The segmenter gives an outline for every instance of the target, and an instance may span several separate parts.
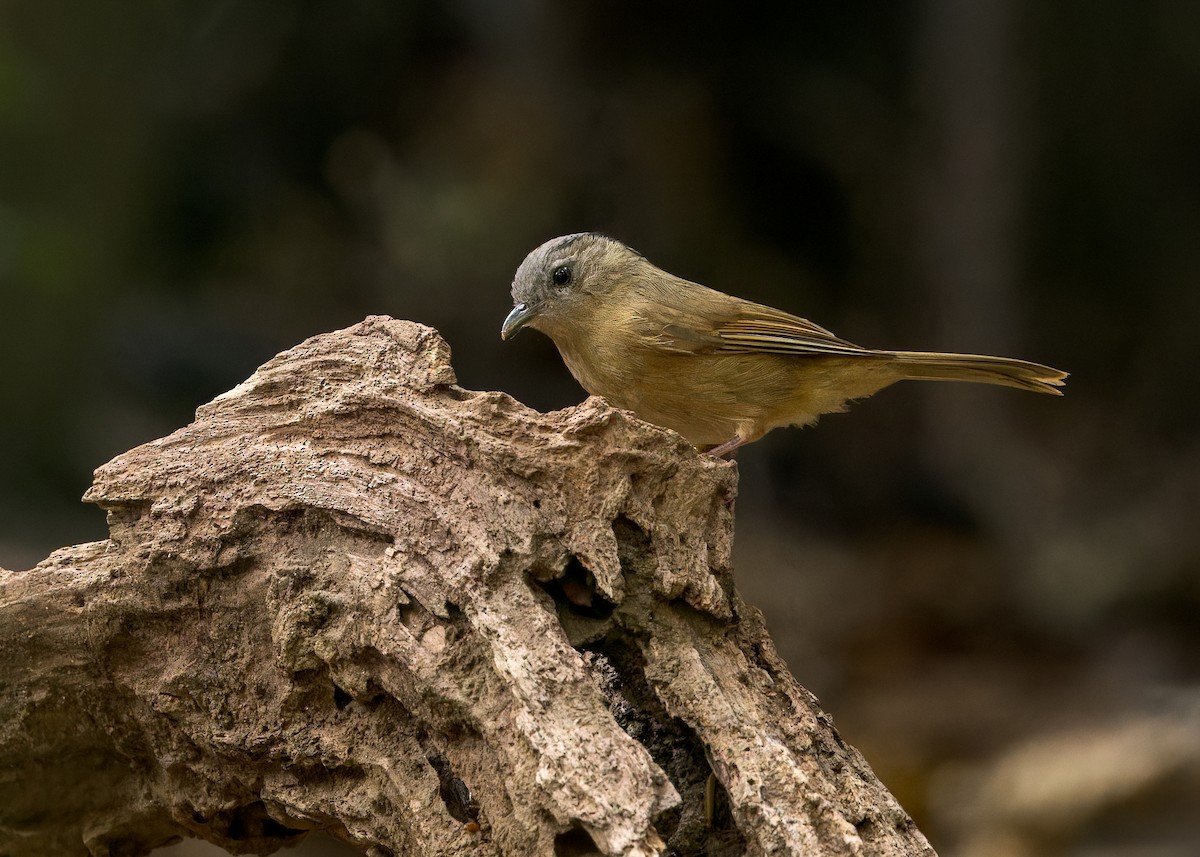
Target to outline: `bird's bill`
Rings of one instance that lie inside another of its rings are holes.
[[[501,336],[502,340],[508,340],[513,336],[533,318],[538,314],[537,307],[527,305],[523,303],[517,303],[502,324]]]

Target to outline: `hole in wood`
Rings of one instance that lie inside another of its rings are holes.
[[[615,605],[597,591],[595,577],[576,556],[571,556],[559,576],[549,580],[532,579],[559,604],[565,606],[573,613],[593,619],[604,619],[612,614]]]
[[[554,851],[555,857],[590,857],[601,853],[588,833],[577,825],[555,837]]]

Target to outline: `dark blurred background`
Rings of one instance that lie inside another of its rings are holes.
[[[448,340],[464,387],[504,390],[542,410],[583,399],[548,340],[534,333],[500,344],[511,274],[530,248],[558,234],[594,228],[623,239],[670,272],[799,313],[867,346],[1003,352],[1071,371],[1063,400],[966,385],[900,385],[804,431],[780,431],[741,452],[736,574],[745,599],[763,608],[781,651],[945,855],[1193,855],[1200,852],[1200,454],[1195,346],[1200,307],[1200,3],[1003,0],[717,6],[623,2],[341,2],[195,0],[187,3],[0,3],[0,566],[28,568],[57,546],[105,537],[103,515],[78,502],[96,465],[189,422],[195,409],[298,340],[380,312],[436,326]]]

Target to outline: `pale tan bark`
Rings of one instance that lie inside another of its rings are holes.
[[[243,384],[199,409],[194,424],[119,457],[98,470],[87,499],[108,511],[110,539],[60,550],[31,571],[0,573],[0,846],[3,855],[142,854],[176,836],[197,836],[240,853],[266,853],[321,828],[376,855],[726,854],[912,855],[933,853],[912,822],[777,657],[758,612],[736,596],[730,561],[737,465],[697,454],[679,438],[595,401],[542,415],[503,395],[457,388],[446,345],[435,330],[376,316],[346,330],[313,338],[271,360]],[[710,769],[719,781],[711,823],[704,817]]]

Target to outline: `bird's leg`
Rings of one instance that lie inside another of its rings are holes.
[[[740,435],[735,434],[732,438],[707,450],[708,454],[719,458],[727,455],[735,450],[746,442]]]

